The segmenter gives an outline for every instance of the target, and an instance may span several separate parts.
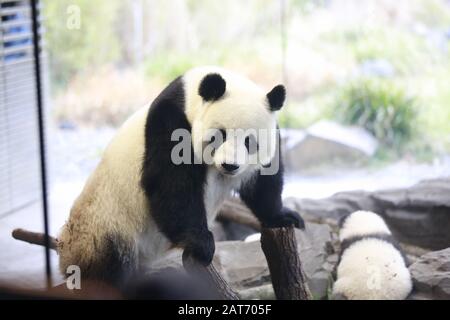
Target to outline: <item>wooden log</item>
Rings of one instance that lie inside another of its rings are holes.
[[[237,294],[228,284],[222,277],[212,263],[206,267],[197,262],[192,256],[188,255],[183,252],[182,259],[184,268],[190,273],[195,276],[198,276],[216,289],[220,299],[227,300],[240,300]]]
[[[297,242],[295,238],[295,232],[293,227],[284,227],[282,228],[263,228],[261,234],[261,246],[267,260],[276,298],[280,300],[310,300],[312,297],[306,282],[306,277],[303,270],[297,248]]]
[[[259,221],[243,203],[236,199],[232,199],[224,202],[222,207],[218,214],[217,219],[219,221],[229,221],[244,225],[252,228],[257,231],[261,231],[261,225]]]
[[[43,233],[33,232],[22,229],[18,228],[20,229],[14,229],[12,232],[12,237],[15,239],[38,245],[45,246],[45,234]],[[49,248],[55,250],[57,249],[57,239],[53,237],[49,236]]]

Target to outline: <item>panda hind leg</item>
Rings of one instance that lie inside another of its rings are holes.
[[[99,268],[94,268],[87,277],[97,279],[105,283],[113,286],[119,289],[123,289],[131,278],[135,276],[138,270],[138,256],[137,249],[133,241],[127,240],[116,234],[107,234],[105,241],[105,245],[103,249],[103,254],[100,255],[101,259],[97,262],[102,266]]]

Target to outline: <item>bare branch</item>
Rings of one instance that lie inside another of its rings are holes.
[[[15,239],[42,246],[45,246],[45,234],[43,233],[33,232],[22,229],[18,228],[20,229],[14,229],[12,232],[12,237]],[[53,237],[49,236],[48,241],[49,239],[49,248],[55,250],[57,249],[57,239]]]
[[[217,219],[219,221],[230,221],[244,225],[252,228],[258,231],[262,230],[261,229],[261,225],[257,218],[253,215],[249,209],[242,203],[238,200],[235,199],[231,200],[226,200],[218,214]]]

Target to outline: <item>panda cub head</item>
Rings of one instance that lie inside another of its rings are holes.
[[[267,93],[247,78],[227,70],[216,67],[201,67],[190,70],[183,76],[184,80],[186,96],[186,115],[192,127],[192,144],[195,156],[207,164],[217,169],[222,175],[230,178],[239,177],[270,165],[277,151],[277,132],[276,111],[280,110],[284,103],[285,97],[285,88],[279,84]]]
[[[381,299],[397,300],[406,298],[412,290],[412,280],[406,264],[406,260],[395,240],[394,240],[388,227],[382,218],[375,213],[367,211],[356,211],[343,219],[340,223],[341,227],[340,232],[341,250],[336,270],[337,276],[333,288],[333,298],[340,298],[356,300]]]
[[[340,228],[339,238],[341,242],[352,237],[369,235],[372,234],[380,234],[391,235],[390,231],[384,220],[377,214],[373,212],[360,210],[353,213],[349,215],[344,217],[340,222]]]

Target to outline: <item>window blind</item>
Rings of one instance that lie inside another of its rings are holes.
[[[33,54],[33,40],[31,10],[31,4],[29,0],[0,0],[0,141],[0,217],[18,210],[41,198],[39,160],[38,129],[35,70]]]

